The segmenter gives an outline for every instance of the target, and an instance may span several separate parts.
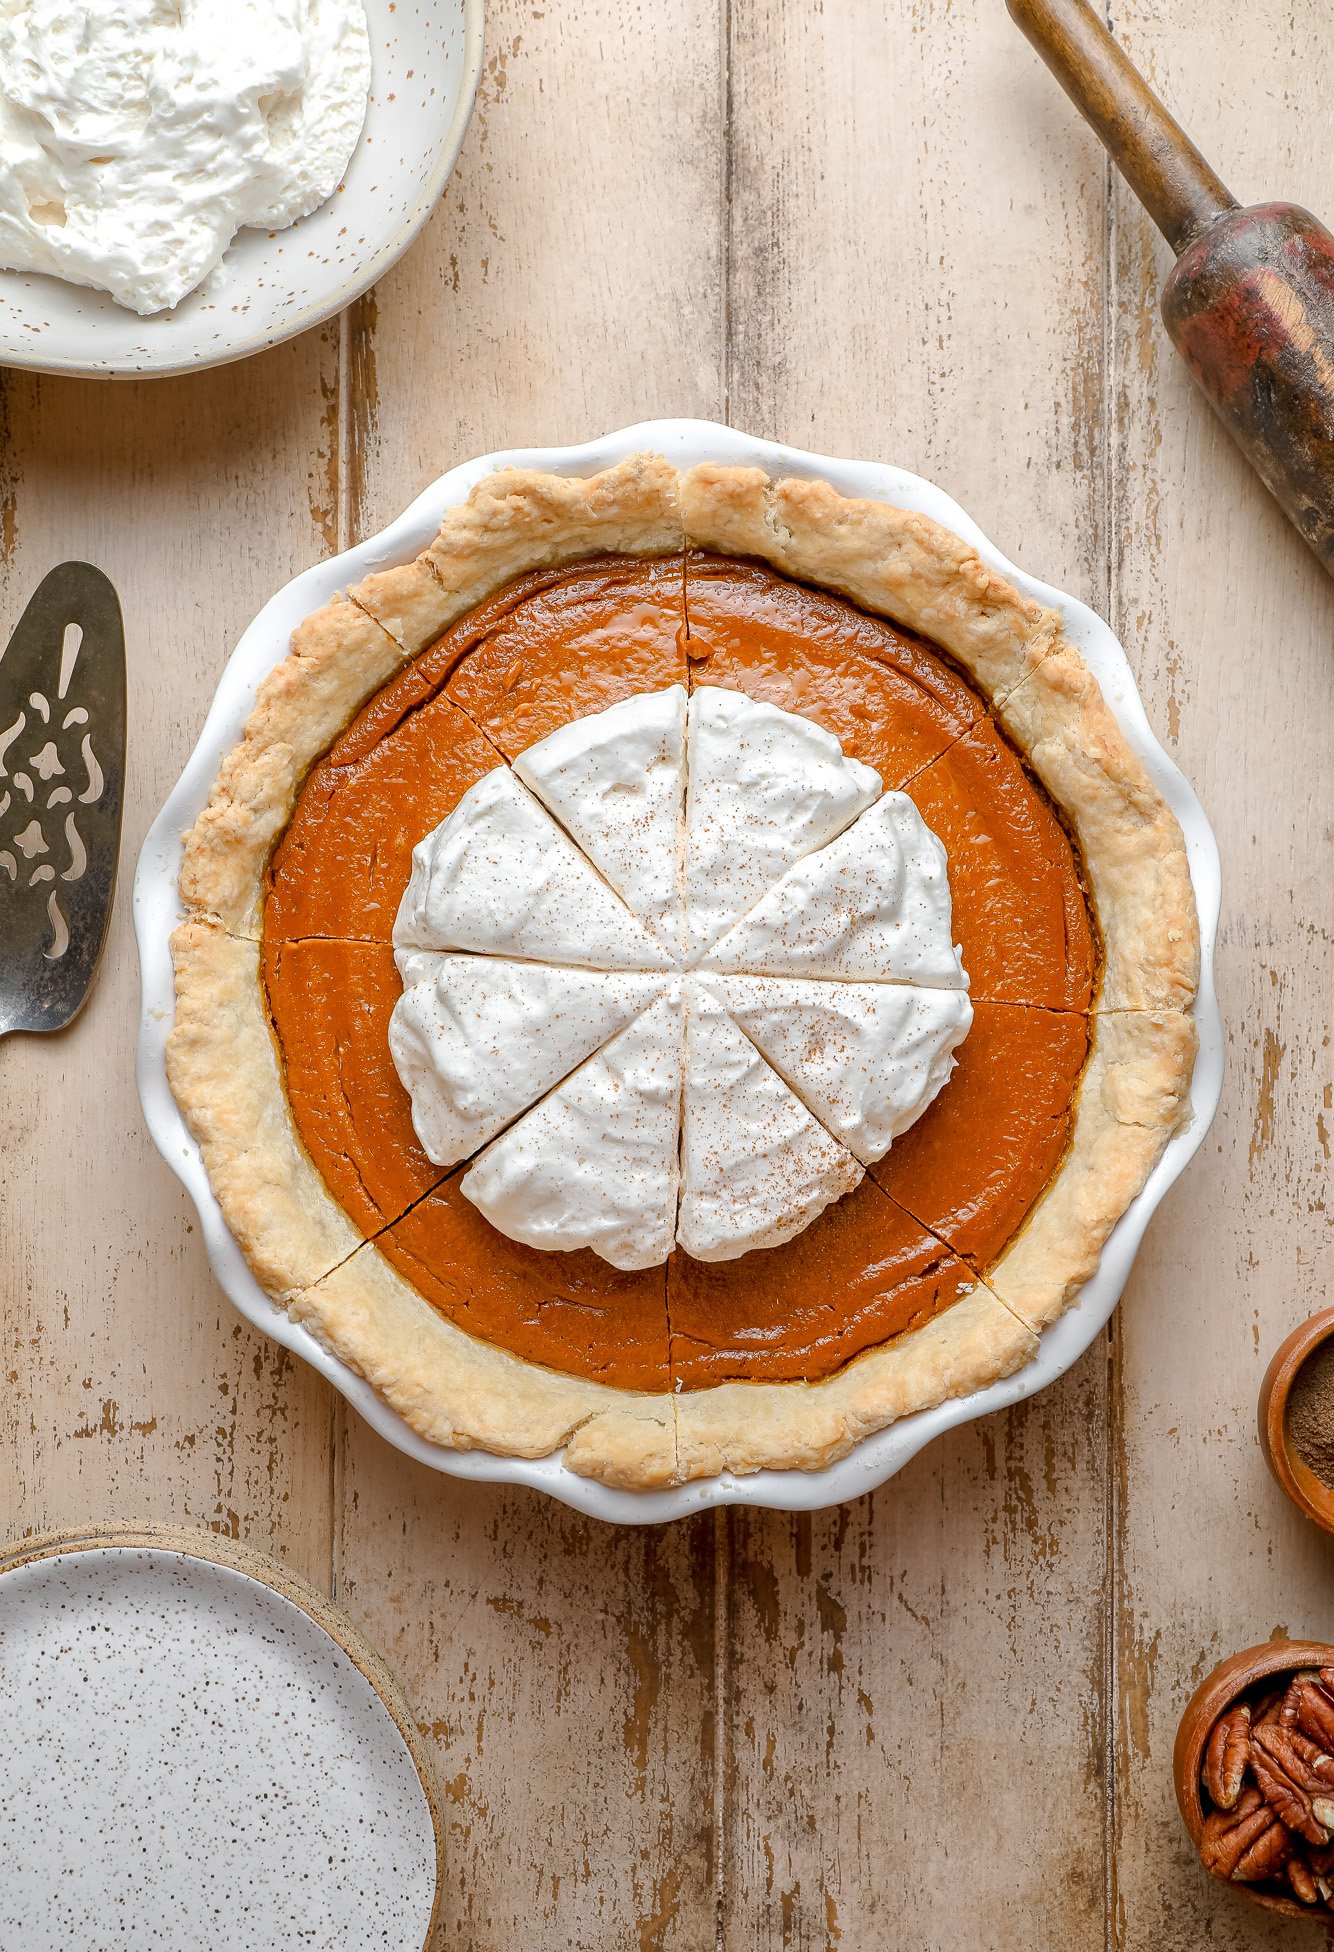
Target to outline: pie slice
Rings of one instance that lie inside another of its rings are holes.
[[[887,789],[898,788],[970,728],[984,712],[983,700],[926,643],[883,618],[866,614],[830,593],[785,579],[766,566],[691,553],[686,564],[687,645],[692,673],[700,684],[731,689],[808,717],[834,735],[845,750],[875,768]]]
[[[588,1247],[619,1269],[660,1266],[670,1253],[676,1229],[679,1182],[679,1132],[682,1068],[682,994],[677,984],[482,1153],[462,1181],[461,1190],[502,1233],[538,1248],[565,1250]]]
[[[418,1290],[425,1303],[486,1346],[507,1350],[537,1367],[633,1391],[666,1391],[669,1384],[664,1268],[622,1271],[589,1250],[549,1253],[499,1233],[461,1189],[468,1168],[458,1168],[375,1240],[376,1249]]]
[[[394,930],[395,949],[459,950],[595,969],[671,970],[673,962],[508,767],[498,767],[467,791],[452,815],[414,848],[412,876]]]
[[[662,977],[620,971],[604,972],[476,955],[449,955],[418,951],[408,954],[405,976],[410,979],[388,1022],[388,1044],[400,1078],[409,1082],[415,1131],[425,1152],[439,1167],[448,1167],[473,1154],[571,1072],[650,1003],[662,986]]]
[[[880,983],[864,984],[721,975],[713,980],[731,1015],[820,1122],[865,1165],[880,1159],[934,1100],[954,1070],[954,1052],[969,1032],[973,1013],[966,992]]]
[[[959,1048],[949,1085],[871,1170],[873,1177],[904,1209],[979,1268],[987,1268],[1014,1234],[1060,1164],[1071,1137],[1077,1087],[1089,1050],[1089,1020],[1081,1014],[974,1000],[971,1032]]]
[[[779,1250],[710,1265],[679,1252],[669,1261],[667,1291],[673,1387],[688,1393],[721,1384],[816,1383],[838,1372],[862,1352],[912,1334],[977,1285],[975,1273],[965,1262],[885,1195],[868,1175]]]
[[[951,904],[945,849],[923,823],[912,801],[903,793],[887,793],[836,839],[798,862],[703,959],[703,967],[719,971],[851,982],[888,981],[955,989],[967,986],[959,953],[951,940]]]
[[[515,758],[514,772],[533,791],[652,934],[675,957],[682,955],[685,935],[681,865],[685,782],[686,690],[678,685],[656,693],[642,694],[562,727]]]
[[[879,797],[881,782],[872,769],[844,755],[834,737],[815,724],[734,692],[706,686],[695,689],[690,699],[685,874],[688,961],[694,961],[796,861],[833,838]]]
[[[757,1248],[778,1246],[803,1229],[821,1210],[856,1186],[863,1172],[850,1153],[825,1132],[729,1016],[722,1003],[701,984],[692,985],[687,1008],[679,1245],[700,1261],[733,1260]]]

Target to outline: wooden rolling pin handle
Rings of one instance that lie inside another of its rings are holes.
[[[1094,130],[1178,257],[1161,299],[1163,318],[1174,343],[1235,441],[1329,573],[1334,576],[1334,237],[1309,211],[1277,202],[1242,209],[1083,0],[1006,0],[1009,11]]]
[[[1108,150],[1123,175],[1177,255],[1222,212],[1238,207],[1233,197],[1084,0],[1007,0],[1008,10]]]
[[[1182,252],[1161,294],[1162,316],[1172,340],[1230,434],[1329,573],[1334,576],[1334,236],[1310,212],[1289,203],[1269,203],[1229,211]]]

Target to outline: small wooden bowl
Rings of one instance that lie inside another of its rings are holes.
[[[1334,1666],[1334,1644],[1300,1641],[1273,1641],[1235,1653],[1214,1669],[1192,1695],[1179,1724],[1173,1755],[1174,1784],[1181,1816],[1198,1852],[1205,1819],[1200,1777],[1205,1748],[1214,1724],[1241,1694],[1263,1681],[1300,1670]],[[1215,1880],[1261,1907],[1287,1917],[1329,1923],[1329,1913],[1242,1883]]]
[[[1311,1317],[1290,1334],[1277,1349],[1265,1373],[1258,1400],[1258,1426],[1261,1449],[1275,1479],[1302,1513],[1328,1532],[1334,1533],[1334,1490],[1322,1484],[1288,1442],[1286,1423],[1288,1402],[1294,1380],[1308,1357],[1334,1333],[1334,1306]]]

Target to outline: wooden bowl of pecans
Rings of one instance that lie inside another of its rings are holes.
[[[1268,1366],[1259,1395],[1258,1422],[1261,1449],[1277,1482],[1305,1515],[1329,1532],[1334,1532],[1334,1308],[1329,1308],[1305,1321],[1283,1341]]]
[[[1207,1871],[1265,1908],[1294,1918],[1334,1912],[1334,1644],[1276,1641],[1235,1654],[1215,1669],[1198,1688],[1181,1718],[1174,1751],[1174,1779],[1179,1808]]]

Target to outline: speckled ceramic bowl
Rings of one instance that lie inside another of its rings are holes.
[[[320,1370],[388,1440],[419,1461],[459,1477],[530,1484],[598,1517],[631,1524],[676,1518],[717,1504],[742,1503],[789,1509],[815,1509],[863,1494],[896,1473],[926,1444],[946,1430],[1034,1394],[1064,1372],[1098,1336],[1116,1303],[1149,1219],[1163,1195],[1201,1143],[1218,1104],[1222,1078],[1222,1036],[1213,984],[1213,951],[1220,901],[1219,863],[1214,838],[1195,795],[1150,731],[1126,655],[1107,625],[1083,604],[1009,563],[956,502],[934,485],[889,465],[841,460],[765,442],[709,422],[666,419],[632,427],[580,447],[507,452],[470,461],[439,480],[383,533],[301,575],[274,597],[244,635],[226,669],[194,755],[143,844],[133,897],[143,985],[138,1077],[147,1123],[163,1156],[185,1183],[198,1209],[211,1261],[222,1285],[244,1315]],[[1121,729],[1182,824],[1200,919],[1202,964],[1196,1012],[1201,1044],[1192,1082],[1190,1123],[1172,1138],[1144,1188],[1114,1229],[1078,1302],[1041,1335],[1037,1356],[1016,1375],[898,1422],[864,1439],[846,1457],[822,1472],[766,1471],[743,1477],[727,1473],[662,1492],[611,1489],[568,1470],[560,1454],[529,1461],[434,1446],[420,1437],[358,1376],[263,1294],[226,1226],[199,1155],[166,1083],[165,1046],[175,1007],[168,937],[178,917],[181,838],[203,808],[222,757],[239,739],[259,682],[286,656],[293,627],[348,585],[375,570],[411,559],[433,539],[446,508],[464,501],[479,478],[506,464],[586,476],[645,449],[662,453],[680,468],[705,460],[828,479],[839,491],[923,512],[965,539],[1031,598],[1060,610],[1067,633],[1097,677]]]
[[[372,84],[365,127],[341,188],[320,209],[281,233],[241,230],[216,274],[169,313],[143,319],[103,294],[37,274],[0,270],[0,364],[78,375],[129,376],[181,373],[240,359],[296,335],[338,312],[373,284],[409,245],[430,215],[457,160],[473,105],[482,62],[484,0],[365,0],[372,50]]]

